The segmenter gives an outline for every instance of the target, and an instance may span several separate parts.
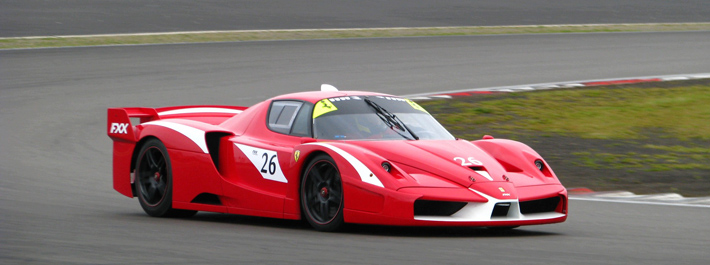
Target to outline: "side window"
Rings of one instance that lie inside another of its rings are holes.
[[[312,123],[311,120],[312,115],[313,105],[309,103],[305,103],[301,108],[297,115],[291,130],[291,135],[297,136],[312,137],[311,132]]]
[[[290,131],[297,114],[303,103],[298,101],[274,101],[269,112],[268,123],[268,127],[273,131],[285,134],[289,134]]]
[[[273,101],[268,116],[268,127],[273,131],[284,134],[289,134],[297,136],[311,136],[311,125],[310,118],[312,110],[312,104],[306,103],[299,101]]]

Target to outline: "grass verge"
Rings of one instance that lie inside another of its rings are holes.
[[[350,29],[290,30],[254,30],[232,31],[187,32],[134,34],[95,35],[75,36],[56,36],[0,38],[0,49],[31,48],[85,46],[152,44],[187,43],[222,42],[272,40],[326,39],[349,38],[407,37],[422,36],[450,36],[504,34],[574,33],[605,32],[639,32],[662,31],[705,31],[710,30],[710,23],[661,23],[657,24],[609,24],[563,25],[504,26],[437,27],[399,28]]]
[[[523,141],[538,151],[550,163],[560,179],[568,187],[583,186],[598,190],[627,190],[642,193],[677,192],[687,196],[710,196],[710,79],[694,80],[541,91],[518,93],[506,93],[421,102],[446,127],[456,136],[467,139],[477,139],[486,134]]]

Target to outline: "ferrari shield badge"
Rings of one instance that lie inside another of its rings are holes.
[[[294,154],[294,156],[295,162],[298,162],[300,155],[300,150],[296,150]]]

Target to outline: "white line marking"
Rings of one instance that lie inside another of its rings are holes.
[[[660,78],[664,81],[668,81],[683,80],[688,80],[691,78],[683,76],[681,77],[674,77]]]
[[[624,200],[612,199],[594,198],[574,197],[570,196],[569,198],[570,200],[589,201],[604,202],[617,203],[638,204],[649,205],[672,206],[690,207],[703,208],[710,208],[710,205],[694,204],[672,203],[659,202],[641,201],[634,201]]]
[[[432,95],[450,94],[470,92],[483,91],[513,92],[516,91],[526,91],[520,89],[524,87],[529,88],[553,86],[564,87],[585,87],[584,83],[599,82],[608,82],[622,80],[632,80],[655,79],[682,78],[697,79],[710,78],[710,73],[697,73],[693,74],[686,74],[670,75],[654,76],[628,77],[605,79],[596,79],[561,82],[522,85],[480,88],[475,88],[433,92],[404,95],[400,96],[405,98],[428,97],[433,97]]]
[[[697,74],[689,76],[692,79],[699,79],[710,78],[710,73],[706,73],[704,74]]]
[[[666,25],[670,26],[675,25],[693,26],[706,25],[710,25],[708,22],[699,22],[697,23],[629,23],[607,24],[570,24],[536,25],[511,25],[489,26],[461,26],[439,27],[393,27],[371,28],[328,28],[306,29],[276,29],[254,30],[222,30],[200,31],[155,32],[115,34],[72,35],[37,36],[15,37],[8,37],[0,38],[0,40],[23,39],[58,38],[82,38],[105,37],[151,36],[193,34],[212,34],[235,33],[258,33],[262,32],[266,33],[273,32],[306,32],[329,31],[376,31],[399,30],[406,30],[455,29],[490,29],[523,28],[539,27],[546,28],[575,27],[575,28],[594,27],[619,26],[651,26]]]
[[[564,84],[560,86],[562,87],[583,87],[586,85],[575,83],[571,83],[573,84]]]
[[[428,100],[432,98],[429,97],[415,97],[411,98],[408,99],[412,100]]]

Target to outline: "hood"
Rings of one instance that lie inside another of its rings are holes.
[[[366,148],[390,161],[411,174],[411,171],[422,171],[434,176],[453,182],[465,187],[477,182],[504,182],[505,170],[497,160],[480,148],[468,141],[462,140],[422,140],[418,141],[359,141],[357,145]]]

